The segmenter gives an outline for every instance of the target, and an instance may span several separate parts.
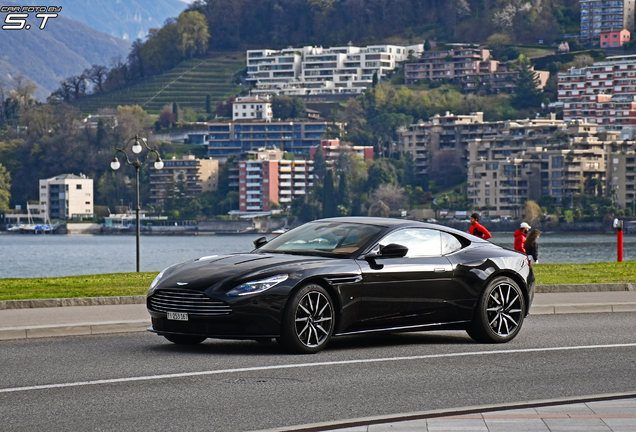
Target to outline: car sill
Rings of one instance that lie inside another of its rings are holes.
[[[395,327],[389,328],[373,329],[356,331],[339,333],[335,334],[338,336],[350,335],[367,333],[380,332],[387,332],[405,330],[412,330],[420,328],[426,328],[430,327],[451,325],[458,324],[467,323],[471,321],[467,320],[461,320],[463,321],[445,322],[419,325],[405,326]]]

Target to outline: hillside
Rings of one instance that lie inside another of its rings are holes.
[[[34,28],[30,30],[4,31],[0,30],[0,79],[10,86],[12,81],[11,77],[21,73],[39,86],[35,94],[37,99],[43,100],[59,86],[59,82],[70,76],[81,74],[83,70],[94,64],[108,64],[113,57],[120,56],[125,58],[128,54],[130,46],[128,42],[105,33],[99,32],[80,22],[69,19],[61,15],[57,18],[50,19],[43,31],[34,27],[41,20],[35,19],[29,22]],[[0,13],[0,20],[4,21],[6,13]]]
[[[51,1],[28,0],[20,2],[26,5],[49,6],[62,6],[61,16],[81,22],[97,30],[125,40],[133,41],[138,38],[144,38],[147,34],[149,28],[157,28],[162,27],[166,19],[177,17],[188,5],[180,0],[128,0],[124,2],[109,0],[63,0]]]
[[[75,103],[84,114],[95,113],[100,109],[110,107],[115,108],[119,105],[140,105],[147,111],[155,114],[159,113],[163,106],[177,102],[183,108],[189,108],[200,110],[205,108],[206,95],[210,95],[213,104],[239,92],[243,89],[232,82],[233,75],[245,67],[245,52],[237,53],[217,53],[202,59],[195,59],[183,62],[168,72],[148,79],[127,88],[106,94],[87,97]]]

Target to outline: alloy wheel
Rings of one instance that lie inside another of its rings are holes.
[[[331,304],[325,295],[317,291],[311,291],[304,295],[298,304],[295,315],[295,327],[298,340],[304,345],[311,348],[318,347],[327,340],[331,333],[331,328],[333,324],[333,309]]]
[[[492,331],[499,336],[504,337],[512,334],[516,331],[523,319],[522,295],[518,288],[506,282],[502,282],[495,287],[490,293],[487,304],[486,310],[488,323]]]

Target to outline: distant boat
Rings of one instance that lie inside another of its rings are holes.
[[[284,228],[275,229],[277,230],[272,231],[272,234],[282,234],[288,231],[288,229],[283,227]]]

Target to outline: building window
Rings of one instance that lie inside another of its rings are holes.
[[[82,189],[82,185],[81,184],[77,184],[76,187],[77,190],[81,190]]]

